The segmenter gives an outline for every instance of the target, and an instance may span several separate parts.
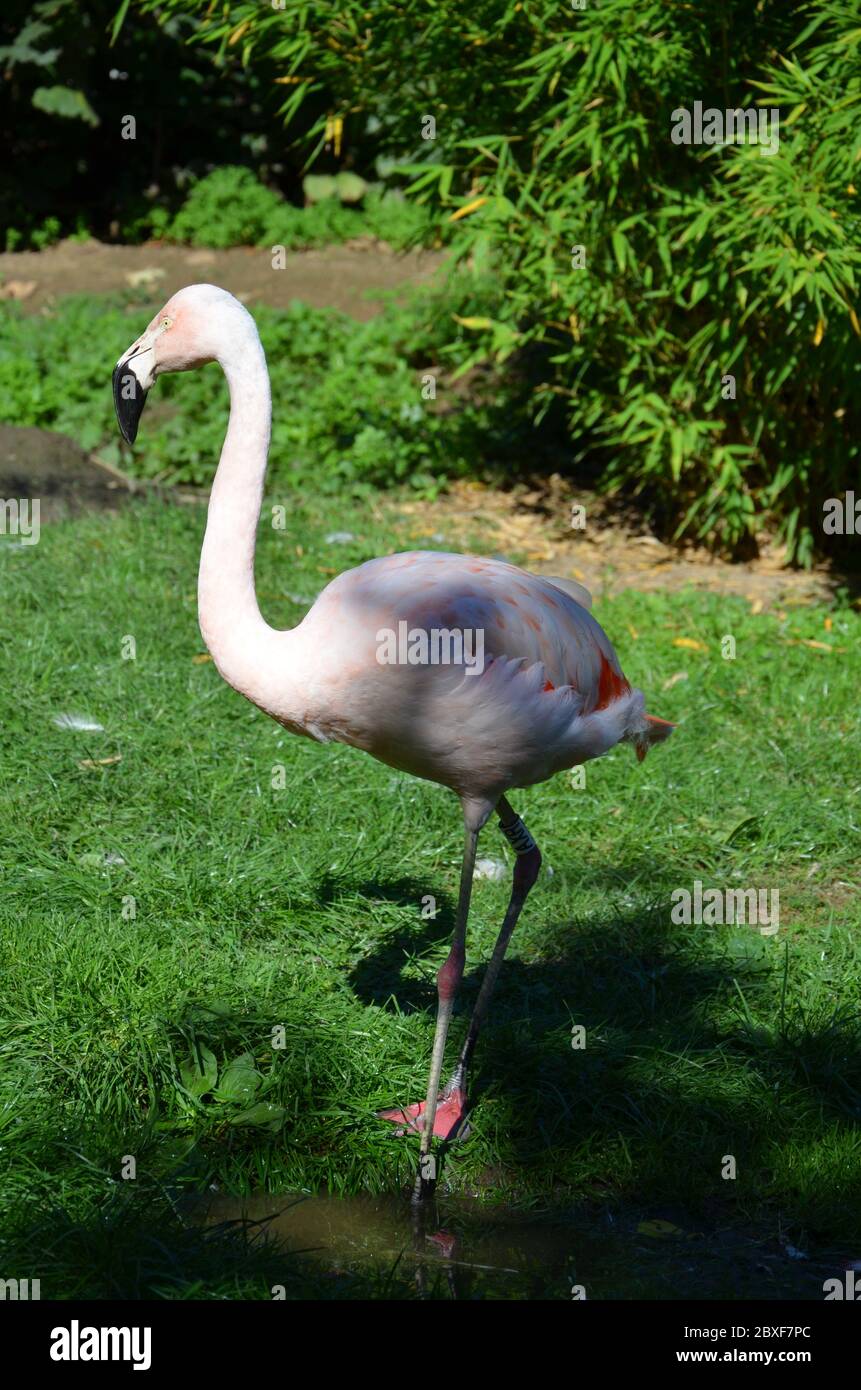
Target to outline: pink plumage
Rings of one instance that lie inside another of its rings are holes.
[[[438,552],[409,552],[375,559],[338,577],[323,591],[297,630],[306,647],[316,652],[317,669],[310,682],[306,720],[319,736],[348,742],[401,769],[441,783],[491,810],[506,789],[529,785],[603,753],[623,738],[648,737],[641,694],[628,686],[607,636],[584,606],[552,582],[500,561]],[[377,657],[380,631],[396,631],[401,623],[410,631],[450,631],[483,635],[483,673],[468,676],[465,665],[381,664]]]

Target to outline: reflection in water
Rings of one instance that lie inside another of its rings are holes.
[[[588,1266],[593,1283],[618,1288],[621,1251],[616,1251],[612,1229],[590,1235],[566,1222],[515,1215],[504,1209],[479,1207],[470,1202],[448,1199],[430,1203],[416,1212],[403,1197],[307,1195],[289,1197],[260,1195],[247,1198],[216,1197],[207,1206],[207,1225],[239,1220],[256,1223],[288,1251],[316,1259],[335,1273],[376,1265],[387,1269],[411,1267],[420,1293],[446,1284],[452,1297],[496,1296],[511,1298],[571,1298],[579,1268]]]

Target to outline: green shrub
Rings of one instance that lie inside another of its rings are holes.
[[[49,216],[44,219],[40,225],[34,225],[28,232],[12,226],[6,229],[4,250],[8,252],[26,249],[43,250],[57,242],[61,236],[61,222],[55,217]]]
[[[228,166],[216,170],[196,183],[192,188],[183,206],[169,224],[165,233],[168,239],[193,245],[220,248],[246,244],[260,244],[264,238],[267,224],[283,203],[278,194],[259,183],[250,169]]]
[[[742,546],[771,520],[798,560],[810,559],[825,498],[851,486],[859,471],[859,319],[855,304],[860,254],[861,58],[857,0],[730,0],[715,6],[605,0],[577,9],[556,0],[480,0],[466,8],[452,0],[415,8],[393,0],[342,0],[334,38],[331,6],[316,0],[281,11],[246,0],[139,0],[165,17],[189,9],[201,19],[196,40],[249,65],[279,66],[287,80],[284,116],[291,123],[307,105],[320,116],[307,138],[312,151],[323,141],[329,112],[342,112],[354,146],[370,136],[382,158],[402,162],[415,197],[436,214],[440,227],[457,213],[464,231],[455,253],[493,271],[505,292],[498,314],[479,313],[470,345],[459,348],[462,366],[538,349],[546,362],[533,405],[565,402],[573,466],[588,455],[602,466],[607,485],[640,492],[672,528],[730,549]],[[671,138],[672,113],[697,101],[722,110],[759,104],[780,109],[780,150],[767,158],[753,144],[678,145]],[[585,268],[572,265],[572,246],[585,247]],[[428,114],[437,120],[433,139],[421,138]],[[724,377],[737,379],[734,400]]]
[[[227,166],[217,169],[195,183],[178,213],[170,220],[159,207],[153,210],[152,233],[176,242],[217,249],[240,245],[282,245],[289,250],[338,242],[357,237],[375,237],[401,247],[418,239],[431,222],[422,208],[397,197],[374,191],[368,193],[360,206],[353,206],[356,187],[330,180],[335,193],[301,208],[289,204],[277,193],[260,183],[250,168]],[[339,187],[349,192],[349,203],[336,195]]]

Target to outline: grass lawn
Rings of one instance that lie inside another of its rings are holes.
[[[408,1185],[417,1149],[374,1118],[376,1109],[423,1097],[433,1029],[436,971],[448,950],[462,838],[458,805],[449,793],[376,764],[355,750],[292,738],[227,687],[204,656],[196,619],[196,574],[203,510],[149,503],[44,529],[37,547],[0,543],[3,769],[0,791],[0,1275],[42,1278],[42,1296],[264,1297],[275,1272],[289,1290],[331,1297],[410,1290],[396,1272],[385,1286],[336,1281],[219,1231],[205,1237],[180,1219],[189,1190],[387,1192]],[[513,796],[553,870],[536,885],[513,942],[473,1071],[473,1136],[445,1159],[442,1188],[524,1208],[658,1212],[672,1204],[715,1229],[744,1228],[803,1249],[861,1254],[861,1037],[858,881],[859,613],[846,606],[754,615],[745,602],[692,592],[625,594],[595,605],[631,681],[646,690],[649,710],[680,724],[672,740],[640,765],[627,747],[587,766],[585,788],[564,777]],[[281,531],[262,526],[257,578],[261,607],[272,624],[293,625],[334,572],[412,542],[371,510],[298,504]],[[780,931],[767,937],[751,926],[674,925],[670,894],[699,880],[706,887],[779,889]],[[453,1058],[507,901],[508,882],[476,882],[465,980],[449,1043]],[[63,712],[89,716],[103,731],[73,731],[52,722]],[[508,846],[490,824],[478,854],[504,860]],[[346,545],[324,541],[335,525],[355,534]],[[572,1048],[573,1026],[586,1027],[586,1048]],[[722,658],[724,636],[736,638],[736,660]],[[421,916],[425,895],[437,898],[437,917]],[[721,1177],[726,1155],[735,1156],[736,1178]]]

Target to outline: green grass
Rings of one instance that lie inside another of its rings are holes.
[[[180,1195],[215,1182],[229,1190],[386,1192],[409,1184],[417,1146],[396,1140],[373,1112],[423,1094],[433,1026],[434,975],[448,948],[461,842],[460,812],[451,794],[377,764],[355,750],[294,739],[226,687],[201,653],[194,583],[203,511],[144,504],[44,529],[38,547],[0,546],[3,758],[0,929],[0,1273],[43,1277],[42,1295],[264,1296],[276,1257],[189,1235],[175,1207]],[[491,1021],[475,1058],[473,1136],[444,1162],[443,1188],[533,1209],[575,1203],[585,1211],[681,1205],[697,1219],[856,1254],[861,1228],[861,1035],[858,922],[858,613],[844,607],[793,609],[784,620],[709,594],[628,592],[596,606],[630,678],[647,691],[650,710],[680,723],[674,738],[640,766],[625,747],[588,766],[586,788],[573,790],[566,776],[514,796],[553,870],[534,889],[504,968]],[[332,509],[299,501],[285,531],[262,528],[257,584],[268,620],[291,625],[334,571],[410,541],[368,508],[343,506],[336,518],[356,539],[328,546]],[[673,926],[669,894],[698,880],[716,887],[779,887],[782,922],[774,938],[748,927]],[[460,1041],[507,898],[507,884],[475,884],[465,984],[449,1047]],[[62,711],[92,715],[104,733],[68,732],[51,722]],[[488,826],[479,853],[504,858],[504,840]],[[221,1075],[195,1088],[193,1070],[210,1058]],[[313,1272],[290,1269],[291,1290],[315,1288]],[[420,900],[430,892],[441,906],[437,920],[423,920]],[[572,1024],[586,1025],[587,1049],[571,1049]],[[723,1155],[736,1156],[737,1180],[721,1180]],[[720,657],[724,634],[737,638],[737,660]],[[121,1180],[124,1155],[136,1157],[137,1181]],[[120,659],[126,637],[135,637],[136,660]],[[286,788],[272,789],[274,766],[286,768]],[[272,1029],[282,1024],[287,1047],[273,1050]],[[245,1077],[225,1066],[248,1052]],[[706,650],[673,646],[681,635]],[[390,1297],[408,1291],[395,1275]]]

